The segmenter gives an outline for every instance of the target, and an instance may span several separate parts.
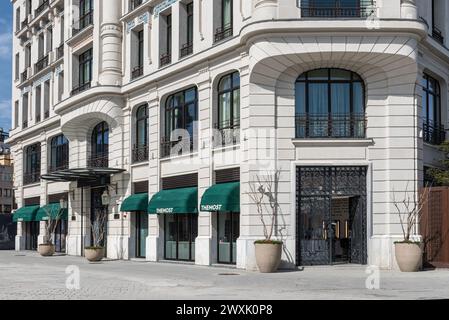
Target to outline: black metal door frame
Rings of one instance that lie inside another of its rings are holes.
[[[108,207],[101,204],[101,196],[104,190],[108,190],[106,186],[101,187],[97,187],[91,188],[91,209],[90,222],[92,227],[92,225],[96,215],[100,210],[100,214],[104,214],[108,215]],[[107,246],[108,224],[108,220],[107,217],[104,228],[105,232],[103,242],[105,256],[107,256]],[[90,228],[90,245],[93,246],[92,228]],[[95,205],[98,204],[100,205]]]
[[[333,243],[334,239],[332,223],[332,199],[336,197],[349,197],[349,214],[351,218],[349,222],[350,234],[350,242],[348,256],[348,263],[367,264],[367,200],[366,184],[367,166],[297,166],[296,172],[296,265],[328,265],[333,264]],[[323,221],[323,235],[315,239],[305,228],[305,217]],[[305,210],[310,210],[311,214],[307,215]]]

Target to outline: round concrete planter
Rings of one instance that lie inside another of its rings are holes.
[[[38,253],[42,256],[50,256],[54,255],[55,251],[55,246],[52,244],[40,244],[38,247]]]
[[[102,260],[104,256],[104,248],[85,248],[85,256],[88,261],[93,262],[97,262]]]
[[[255,249],[256,261],[258,268],[261,273],[270,273],[275,272],[278,268],[281,260],[282,248],[282,243],[255,243]]]
[[[403,272],[415,272],[421,270],[422,256],[423,252],[421,244],[411,243],[395,243],[395,252],[396,260],[400,270]]]

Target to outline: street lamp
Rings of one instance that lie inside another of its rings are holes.
[[[110,196],[107,190],[104,190],[103,194],[101,196],[102,205],[105,206],[109,205],[110,203]]]

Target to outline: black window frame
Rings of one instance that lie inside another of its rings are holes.
[[[186,15],[186,43],[181,46],[180,52],[180,56],[181,58],[189,55],[193,53],[193,49],[194,27],[194,5],[193,0],[185,5]]]
[[[135,119],[135,143],[133,149],[133,163],[144,161],[148,161],[149,139],[149,109],[148,104],[145,103],[137,107]],[[141,137],[139,127],[142,123],[144,126],[144,137]]]
[[[167,218],[168,214],[164,214],[164,260],[175,261],[188,261],[192,262],[195,261],[195,256],[192,257],[192,244],[195,244],[195,240],[198,235],[198,223],[199,215],[197,214],[188,213],[184,214],[172,214],[175,218],[176,232],[176,258],[167,258],[167,236],[168,231],[167,224]],[[180,216],[187,216],[189,225],[189,259],[179,259],[179,226]],[[196,230],[196,232],[192,231]],[[195,250],[196,253],[196,247]]]
[[[235,237],[235,242],[236,242],[240,235],[240,212],[217,212],[217,262],[221,264],[225,264],[234,265],[236,264],[236,261],[232,261],[233,256],[234,252],[232,244]],[[220,220],[219,222],[220,217],[225,215],[226,214],[230,214],[230,229],[231,227],[230,233],[232,238],[230,240],[230,261],[224,261],[220,260],[220,239],[218,238],[220,234]],[[237,233],[233,232],[235,231],[234,224],[236,218],[238,222],[237,231]]]
[[[423,129],[424,133],[423,136],[423,140],[428,143],[435,145],[438,145],[444,142],[446,133],[444,127],[442,123],[442,110],[441,87],[439,81],[433,77],[426,73],[423,73],[421,85],[423,92],[423,100],[425,99],[426,103],[422,107]],[[429,117],[431,110],[432,108],[433,114],[433,122]],[[432,95],[434,104],[430,107],[430,99]],[[431,83],[433,83],[434,90],[431,89]]]
[[[108,123],[104,121],[99,123],[92,129],[90,145],[91,151],[88,166],[91,167],[108,167],[109,155],[109,137],[110,129]],[[97,143],[99,135],[100,137],[100,144]]]
[[[30,145],[25,148],[24,181],[24,185],[26,185],[39,182],[40,178],[41,170],[41,145],[39,142],[34,144]]]
[[[69,159],[69,142],[67,138],[62,134],[52,137],[50,144],[50,164],[49,162],[48,172],[52,172],[60,170],[68,169]]]
[[[225,75],[221,77],[218,83],[217,90],[217,95],[218,99],[217,104],[218,104],[217,109],[218,113],[217,114],[217,118],[216,129],[224,129],[229,128],[240,127],[240,111],[239,112],[239,116],[237,119],[234,114],[234,109],[235,95],[236,91],[239,91],[239,98],[240,96],[240,91],[241,87],[240,82],[240,74],[237,70],[233,72]],[[231,113],[230,118],[230,124],[225,124],[223,120],[220,119],[221,111],[220,96],[230,93],[230,104],[231,106],[230,111]],[[231,85],[229,89],[220,90],[221,85],[224,80],[225,82],[228,77],[230,78]],[[235,84],[234,75],[238,75],[239,78],[238,85]],[[240,108],[240,98],[238,101],[239,105],[239,110]]]

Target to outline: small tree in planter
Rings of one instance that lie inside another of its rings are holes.
[[[250,192],[247,193],[251,200],[255,205],[263,227],[264,239],[255,241],[256,262],[260,272],[265,273],[276,271],[280,264],[282,251],[282,241],[272,239],[276,224],[277,216],[279,211],[278,194],[278,187],[280,175],[280,170],[276,170],[272,173],[268,172],[262,178],[259,174],[255,176],[255,182],[250,183],[249,186]]]
[[[429,200],[430,188],[423,188],[421,193],[420,191],[417,197],[414,191],[412,195],[408,190],[408,182],[402,200],[396,200],[396,194],[393,190],[393,203],[398,213],[404,240],[395,242],[395,252],[396,260],[401,271],[406,272],[416,272],[421,268],[423,251],[422,242],[418,241],[412,239],[412,236],[416,236],[416,229],[419,225],[421,221],[423,209]]]
[[[95,218],[91,225],[91,229],[92,241],[93,245],[85,247],[85,254],[86,258],[90,261],[101,261],[104,256],[104,240],[106,231],[107,213],[105,213],[101,210],[97,210],[95,214]]]
[[[54,237],[58,224],[61,220],[64,213],[64,209],[62,206],[59,208],[52,206],[44,206],[43,209],[45,211],[45,215],[44,219],[45,223],[45,230],[46,230],[44,239],[44,243],[38,246],[38,251],[40,255],[45,256],[52,256],[55,252]]]

